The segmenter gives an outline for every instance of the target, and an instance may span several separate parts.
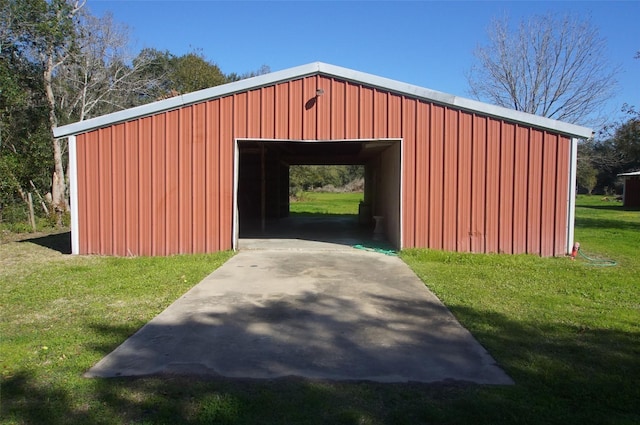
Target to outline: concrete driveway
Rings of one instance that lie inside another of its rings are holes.
[[[303,249],[289,249],[290,243],[272,245],[271,249],[243,250],[189,291],[86,373],[87,377],[139,376],[169,373],[264,379],[292,376],[316,379],[343,380],[368,380],[382,382],[435,382],[451,380],[488,384],[513,384],[512,380],[498,367],[487,352],[399,258],[355,249],[345,246],[309,242]],[[256,241],[257,245],[265,247],[265,241]]]

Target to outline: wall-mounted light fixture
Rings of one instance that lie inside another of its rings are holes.
[[[316,97],[318,97],[324,94],[324,90],[322,88],[318,88],[316,91]]]

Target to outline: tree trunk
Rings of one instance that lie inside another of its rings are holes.
[[[66,185],[63,164],[61,140],[53,137],[53,130],[57,125],[57,120],[55,112],[55,99],[53,91],[52,81],[53,71],[55,66],[53,60],[53,51],[48,51],[44,72],[44,85],[49,108],[49,121],[51,132],[53,147],[54,170],[52,178],[52,200],[53,212],[56,216],[57,225],[62,226],[64,214],[70,210],[66,197]]]

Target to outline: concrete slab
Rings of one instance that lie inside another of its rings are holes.
[[[281,249],[241,251],[170,306],[87,372],[86,377],[142,376],[167,373],[196,374],[241,378],[269,379],[289,376],[335,380],[368,380],[382,382],[435,382],[451,380],[504,385],[513,383],[487,352],[399,258],[354,249],[343,245],[332,249]]]

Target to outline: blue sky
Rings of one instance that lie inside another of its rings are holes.
[[[640,49],[640,1],[535,1],[455,1],[449,2],[415,1],[220,1],[88,0],[87,6],[95,16],[111,11],[116,21],[129,26],[133,53],[144,47],[151,47],[178,55],[197,50],[227,73],[246,73],[267,65],[274,71],[318,61],[377,75],[456,95],[469,97],[465,73],[473,64],[473,49],[486,41],[486,29],[493,18],[507,16],[515,21],[534,14],[570,12],[591,19],[608,43],[609,61],[621,67],[618,95],[608,104],[606,113],[612,117],[617,116],[624,102],[640,107],[640,59],[633,58]]]

